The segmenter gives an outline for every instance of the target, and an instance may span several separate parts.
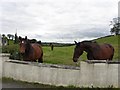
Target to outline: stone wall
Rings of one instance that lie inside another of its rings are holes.
[[[99,87],[107,87],[112,85],[115,87],[119,87],[118,82],[118,68],[119,64],[115,64],[99,63],[92,63],[90,64],[86,62],[82,62],[80,63],[80,67],[68,66],[64,65],[46,64],[42,64],[27,62],[23,61],[11,60],[7,57],[3,57],[1,61],[0,61],[2,69],[2,73],[0,73],[3,77],[7,77],[12,78],[16,80],[18,80],[30,82],[46,84],[54,85],[59,86],[69,86],[71,85],[79,87],[83,86],[86,87],[92,87],[90,86]]]

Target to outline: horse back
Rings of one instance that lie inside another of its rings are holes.
[[[103,44],[99,45],[100,44],[96,45],[93,47],[93,53],[92,51],[94,59],[99,60],[107,60],[107,59],[111,60],[114,54],[114,47],[113,49],[112,45],[108,44]]]
[[[101,59],[110,59],[110,57],[114,55],[114,49],[112,45],[108,44],[102,44],[104,45],[100,45],[100,53],[98,53],[102,56],[100,57],[104,57]]]
[[[34,58],[38,59],[38,58],[42,57],[43,53],[42,46],[36,43],[32,44],[31,44],[33,48],[33,50]]]
[[[102,50],[106,51],[110,52],[109,53],[114,51],[114,49],[112,45],[108,44],[104,44],[100,46]]]

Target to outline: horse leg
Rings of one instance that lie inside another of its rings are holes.
[[[43,63],[43,52],[41,56],[38,60],[39,63]]]
[[[113,58],[113,55],[110,55],[112,56],[109,58],[110,62]]]
[[[109,57],[110,62],[113,58],[114,54],[114,49],[110,44],[109,47],[113,50],[111,52],[112,54],[110,58]]]
[[[91,56],[94,56],[91,54],[87,54],[87,59],[89,60],[93,60],[95,59]]]
[[[43,59],[41,58],[39,58],[38,61],[39,63],[43,63]]]
[[[43,63],[43,51],[40,56],[40,58],[38,58],[38,61],[39,63]]]

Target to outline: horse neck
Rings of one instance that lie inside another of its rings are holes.
[[[30,53],[32,49],[32,45],[29,43],[28,42],[27,47],[25,53],[26,55],[30,55],[28,54]]]
[[[91,53],[93,49],[92,47],[92,43],[90,44],[84,44],[84,51],[88,53]]]
[[[99,50],[100,49],[100,45],[96,43],[90,43],[85,45],[85,50],[86,52],[90,52],[90,53],[94,51],[95,50]]]

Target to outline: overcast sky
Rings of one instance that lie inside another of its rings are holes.
[[[8,33],[12,34],[16,33],[16,28],[17,30],[18,35],[23,36],[28,36],[28,38],[34,38],[38,40],[44,41],[63,42],[72,42],[75,40],[79,41],[84,40],[92,39],[98,37],[104,36],[110,34],[110,28],[109,24],[112,19],[113,18],[118,16],[118,1],[120,0],[0,0],[0,13],[1,11],[0,17],[0,21],[2,33],[8,34]]]

